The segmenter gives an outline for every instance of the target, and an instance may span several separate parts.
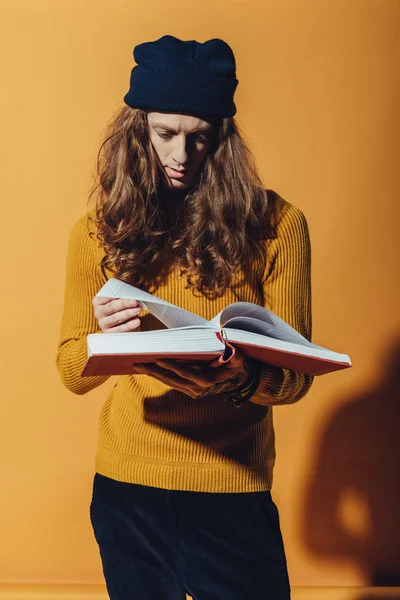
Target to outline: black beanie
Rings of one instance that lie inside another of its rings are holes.
[[[237,111],[232,97],[238,84],[235,72],[235,60],[233,52],[229,45],[221,39],[212,39],[202,43],[195,41],[183,41],[170,35],[166,35],[155,41],[142,43],[134,48],[133,55],[137,65],[131,71],[129,92],[124,96],[124,101],[129,107],[155,110],[225,117],[233,117]]]

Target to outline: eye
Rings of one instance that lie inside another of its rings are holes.
[[[191,137],[202,143],[206,143],[210,140],[209,139],[206,135],[200,134],[195,134]],[[170,139],[172,138],[172,134],[168,133],[163,133],[157,132],[157,134],[160,138],[165,139]]]

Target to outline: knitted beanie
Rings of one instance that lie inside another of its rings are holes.
[[[137,65],[132,69],[130,79],[130,88],[123,100],[129,107],[180,113],[188,113],[208,116],[231,117],[237,112],[233,99],[234,93],[238,83],[235,72],[236,65],[233,51],[227,43],[220,39],[212,39],[202,43],[195,41],[183,41],[170,35],[166,35],[155,41],[142,43],[134,48],[133,55]]]

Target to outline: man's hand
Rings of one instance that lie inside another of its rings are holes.
[[[218,367],[198,363],[194,364],[172,360],[159,360],[155,363],[138,364],[134,365],[133,373],[149,375],[177,390],[193,398],[200,398],[208,395],[230,393],[244,385],[251,375],[251,368],[244,355],[237,350],[230,361]]]

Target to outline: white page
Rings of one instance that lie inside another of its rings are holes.
[[[320,358],[340,363],[352,364],[349,355],[338,353],[322,347],[311,344],[306,345],[273,338],[232,328],[226,331],[228,341],[238,344],[252,344],[261,347],[282,350],[288,352],[301,354],[305,356]]]
[[[304,338],[293,335],[291,332],[277,327],[273,324],[264,322],[250,317],[235,317],[237,318],[230,319],[224,328],[229,339],[229,331],[233,329],[256,334],[262,335],[279,340],[281,340],[306,346],[314,346]]]
[[[235,319],[235,324],[231,324],[234,328],[246,330],[246,319],[251,318],[248,322],[251,331],[262,334],[265,330],[265,335],[270,335],[277,339],[284,339],[291,341],[308,345],[311,343],[308,340],[273,312],[261,306],[246,302],[238,302],[227,307],[210,322],[216,327],[218,318],[220,327],[230,327],[232,319]],[[256,325],[253,321],[257,321],[260,325],[259,330],[255,329]],[[269,328],[263,330],[262,323],[269,325]],[[272,331],[271,326],[275,329],[276,333],[272,336]],[[241,318],[241,324],[238,326],[237,318]]]
[[[221,316],[223,311],[221,311],[221,312],[214,317],[214,318],[209,321],[210,325],[217,328],[221,328]]]
[[[91,334],[87,335],[88,349],[88,355],[99,354],[112,354],[117,352],[118,354],[141,353],[153,354],[159,352],[175,352],[206,353],[224,351],[225,343],[217,337],[216,332],[209,327],[200,327],[196,326],[176,329],[167,329],[152,331],[103,334]]]
[[[224,330],[229,341],[232,330],[245,332],[252,334],[263,335],[269,338],[303,346],[317,350],[330,351],[330,350],[312,343],[299,334],[298,336],[292,334],[291,331],[284,330],[273,325],[250,317],[237,317],[232,319],[225,325]]]
[[[161,299],[115,278],[110,278],[96,295],[100,297],[123,298],[128,298],[137,300],[142,307],[162,322],[167,328],[174,328],[200,325],[198,326],[214,327],[211,323],[205,319],[191,312],[180,308],[175,305]]]

